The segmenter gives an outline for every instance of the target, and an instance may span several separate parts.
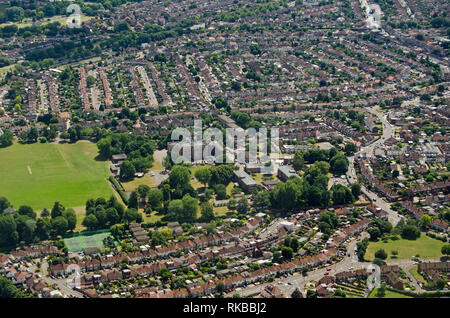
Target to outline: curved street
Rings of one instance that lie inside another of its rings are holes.
[[[372,143],[366,146],[361,148],[354,156],[348,158],[349,160],[349,168],[347,172],[347,177],[349,184],[354,183],[358,180],[355,168],[354,166],[355,162],[355,156],[363,157],[366,156],[370,158],[374,157],[375,149],[382,144],[388,139],[392,137],[393,138],[395,134],[395,130],[392,126],[388,121],[385,114],[377,112],[377,108],[371,109],[366,107],[365,110],[378,118],[382,122],[383,128],[383,135],[379,139]],[[388,213],[388,220],[394,227],[401,219],[398,213],[392,210],[389,203],[383,198],[379,196],[375,193],[369,190],[363,185],[361,185],[361,189],[362,193],[366,195],[369,199],[382,209]]]

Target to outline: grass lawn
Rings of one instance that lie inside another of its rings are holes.
[[[191,171],[191,176],[194,176],[196,171],[203,168],[208,168],[213,166],[211,165],[204,164],[202,165],[193,165],[189,167],[190,173]]]
[[[194,176],[193,179],[191,179],[190,183],[192,187],[196,190],[200,189],[198,188],[203,188],[204,186],[203,184],[198,181]]]
[[[234,187],[234,183],[232,182],[231,182],[227,185],[226,190],[226,194],[230,196],[231,196],[231,192]]]
[[[227,214],[227,213],[231,211],[225,206],[221,207],[214,207],[214,214],[217,216],[219,216]]]
[[[84,236],[85,235],[83,235],[75,237],[63,239],[70,253],[71,252],[76,252],[81,251],[86,248],[93,247],[95,247],[104,248],[103,241],[105,238],[111,236],[110,232],[106,232],[102,233]]]
[[[381,298],[412,298],[412,297],[395,292],[388,290],[386,290],[385,295],[385,296]],[[368,298],[380,298],[378,297],[377,296],[377,288],[375,288],[371,293]]]
[[[28,205],[37,210],[45,208],[51,209],[55,201],[59,201],[66,207],[76,207],[83,206],[88,199],[101,197],[108,198],[112,195],[113,191],[108,182],[109,170],[106,162],[98,161],[94,159],[97,155],[97,148],[95,144],[86,141],[82,141],[75,144],[42,144],[38,143],[27,145],[15,144],[9,147],[0,149],[0,196],[4,196],[17,208],[21,205]]]
[[[151,171],[156,171],[163,170],[164,168],[161,162],[160,162],[156,160],[153,163],[152,167],[148,170]]]
[[[124,188],[126,192],[130,192],[136,189],[139,185],[143,185],[143,184],[147,185],[151,188],[156,188],[157,186],[156,182],[155,181],[150,175],[146,174],[141,178],[133,178],[135,179],[129,182],[123,182],[121,183]]]
[[[1,68],[0,69],[0,75],[2,75],[7,72],[11,70],[15,67],[16,64],[13,64],[5,66]]]
[[[164,215],[160,214],[156,214],[158,213],[155,211],[154,211],[149,215],[151,216],[148,216],[144,213],[142,213],[143,219],[145,223],[153,223],[158,221],[162,219]]]
[[[272,175],[267,175],[259,173],[252,175],[253,179],[258,183],[260,184],[265,181],[268,181],[275,180],[275,177]]]
[[[80,232],[86,230],[86,227],[82,225],[82,222],[84,218],[86,215],[85,206],[80,206],[82,207],[75,207],[73,208],[76,214],[77,220],[77,222],[76,227],[74,231],[76,232]]]
[[[193,165],[195,166],[190,166],[189,169],[191,173],[191,178],[193,178],[190,182],[191,186],[195,189],[197,190],[198,189],[204,187],[204,185],[198,181],[195,177],[195,172],[199,170],[199,169],[211,167],[211,165]]]
[[[442,256],[441,249],[444,244],[443,242],[435,239],[430,238],[423,233],[421,233],[421,237],[414,241],[409,240],[401,239],[394,241],[389,240],[386,244],[382,241],[374,242],[370,242],[365,255],[365,259],[369,260],[373,260],[375,252],[380,249],[384,249],[388,255],[388,260],[390,260],[392,255],[391,251],[395,250],[398,251],[397,259],[403,259],[410,258],[418,254],[420,255],[420,258],[436,258]]]

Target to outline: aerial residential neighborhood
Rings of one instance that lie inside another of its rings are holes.
[[[450,294],[450,120],[449,1],[442,0],[96,0],[9,0],[0,2],[0,298],[132,298],[239,299],[263,301],[281,298],[448,298]]]

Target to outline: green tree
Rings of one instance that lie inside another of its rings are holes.
[[[213,205],[209,202],[203,202],[200,207],[201,211],[202,220],[209,221],[213,220],[215,216],[214,217]]]
[[[345,155],[350,156],[354,154],[357,150],[357,148],[355,144],[353,143],[347,143],[344,148]]]
[[[214,189],[216,193],[216,199],[219,200],[223,200],[228,198],[228,196],[226,192],[226,188],[225,185],[221,184],[217,184],[214,188]]]
[[[238,199],[236,209],[238,213],[242,214],[246,214],[249,210],[249,204],[247,199],[244,195],[239,201]]]
[[[35,234],[40,240],[44,240],[49,238],[51,228],[50,219],[46,217],[42,217],[37,219],[36,224]]]
[[[346,187],[340,184],[336,184],[331,187],[332,194],[333,204],[338,205],[352,203],[355,199],[351,191]]]
[[[290,242],[290,247],[294,250],[292,251],[297,252],[298,249],[300,244],[297,238],[293,238]]]
[[[210,172],[209,168],[200,168],[202,169],[198,169],[195,173],[195,178],[206,187],[206,185],[210,182],[211,178],[211,170]]]
[[[151,189],[148,194],[148,204],[155,210],[159,208],[164,199],[164,196],[162,191],[158,189]]]
[[[348,169],[349,163],[348,159],[344,156],[339,154],[335,156],[330,160],[330,171],[337,175],[342,175],[346,173]]]
[[[294,156],[293,162],[293,166],[295,170],[300,171],[298,170],[302,170],[306,167],[305,166],[303,155],[303,152],[301,151],[297,151]]]
[[[450,255],[450,244],[446,244],[444,245],[443,245],[441,249],[441,253],[444,255],[448,255],[446,256]]]
[[[140,213],[135,209],[134,208],[130,208],[125,211],[123,218],[126,223],[130,223],[135,222],[139,223],[142,222],[142,217]]]
[[[44,208],[41,212],[40,217],[46,217],[50,216],[50,211],[46,208]]]
[[[431,226],[431,218],[430,216],[425,214],[421,218],[421,222],[422,226],[426,227]]]
[[[11,280],[5,277],[1,276],[0,277],[0,298],[15,298],[19,297],[19,291],[14,285]]]
[[[36,218],[36,214],[32,208],[28,206],[22,206],[20,207],[19,207],[18,211],[17,211],[19,215],[25,215],[31,218]]]
[[[375,257],[380,259],[385,260],[387,257],[388,256],[384,249],[380,249],[375,252]]]
[[[193,198],[189,195],[185,195],[182,200],[183,206],[183,215],[182,220],[187,220],[191,221],[195,219],[196,219],[198,208],[198,200],[194,198]]]
[[[39,135],[37,129],[34,127],[32,127],[28,133],[27,138],[28,142],[32,143],[36,142]]]
[[[67,230],[72,231],[76,228],[77,221],[77,217],[75,211],[71,208],[69,208],[64,211],[63,216],[67,219],[68,225]]]
[[[150,191],[150,187],[148,185],[142,184],[137,187],[137,192],[142,203],[143,202],[145,204],[147,196]]]
[[[3,197],[0,197],[0,214],[4,212],[5,210],[11,206],[11,205],[7,198]]]
[[[353,183],[351,186],[351,191],[354,197],[357,198],[360,196],[361,192],[361,185],[358,183]]]
[[[93,230],[97,229],[98,225],[98,221],[97,217],[93,214],[90,214],[86,216],[83,221],[82,224],[84,226],[89,230]]]
[[[121,164],[120,169],[120,179],[123,181],[128,181],[134,179],[134,176],[136,172],[136,170],[134,166],[130,161],[126,160]]]
[[[180,218],[180,220],[183,216],[183,204],[182,200],[173,200],[171,201],[170,201],[167,208],[168,214],[172,217],[177,219]]]
[[[156,230],[151,232],[151,242],[152,246],[156,246],[161,245],[165,242],[165,238],[164,237],[160,232]]]
[[[111,225],[117,224],[120,220],[120,217],[116,209],[111,207],[106,210],[106,216],[107,222]]]
[[[10,131],[5,129],[2,135],[0,135],[0,148],[11,146],[13,143],[14,134]]]
[[[57,216],[51,220],[51,227],[53,231],[54,231],[56,235],[61,235],[65,233],[68,229],[68,222],[66,218],[62,216]]]
[[[381,232],[379,228],[377,227],[372,227],[368,229],[368,232],[370,236],[370,240],[373,241],[377,241],[380,236],[381,236]]]
[[[411,240],[415,240],[420,237],[420,231],[416,226],[412,225],[407,225],[405,226],[404,226],[401,232],[401,234],[402,238]]]
[[[63,205],[59,202],[55,202],[53,207],[51,211],[51,218],[53,219],[59,216],[62,216],[65,209]]]
[[[104,159],[108,159],[112,156],[112,152],[111,139],[109,138],[103,138],[97,142],[97,146],[99,150],[99,155]]]
[[[190,172],[188,168],[180,165],[175,165],[174,167],[173,165],[171,172],[169,176],[169,183],[172,189],[183,188],[189,183],[190,179]]]
[[[17,231],[17,225],[15,221],[13,216],[9,214],[5,215],[0,215],[0,246],[5,247],[12,247],[16,245],[18,241],[19,237],[19,235]]]
[[[216,233],[216,223],[213,221],[212,221],[207,225],[206,229],[208,234],[212,234]]]
[[[288,260],[292,259],[294,252],[292,248],[290,247],[283,246],[281,250],[281,253],[284,259]]]
[[[128,207],[131,208],[137,209],[138,207],[139,199],[138,201],[139,196],[137,192],[138,191],[132,191],[128,200]]]
[[[257,194],[253,195],[253,207],[257,210],[263,211],[271,208],[270,193],[266,191],[261,191],[263,192],[258,192]]]

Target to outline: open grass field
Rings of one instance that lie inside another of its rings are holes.
[[[386,290],[385,295],[385,296],[381,298],[412,298],[412,297],[402,294],[388,290]],[[371,293],[368,298],[380,298],[378,297],[377,296],[377,288],[375,288]]]
[[[155,181],[150,175],[146,174],[141,178],[134,178],[134,180],[127,182],[121,182],[121,183],[124,188],[126,192],[130,192],[134,190],[140,185],[146,185],[150,187],[151,188],[155,188],[157,187],[157,183]]]
[[[112,235],[108,232],[101,233],[92,235],[80,236],[69,238],[63,239],[70,253],[71,252],[77,252],[81,251],[86,248],[95,247],[104,248],[103,241],[106,238]]]
[[[384,249],[388,255],[388,260],[390,260],[392,255],[391,251],[395,250],[398,251],[397,259],[403,259],[410,258],[418,254],[422,258],[436,258],[442,256],[441,249],[444,244],[443,242],[429,237],[422,233],[420,238],[414,241],[401,239],[394,241],[389,240],[386,244],[382,241],[374,242],[370,242],[365,255],[365,259],[369,260],[373,260],[375,252],[380,249]]]
[[[0,196],[6,196],[16,209],[21,205],[28,205],[39,211],[45,208],[51,209],[55,201],[59,201],[66,207],[75,207],[84,206],[87,199],[101,197],[108,198],[114,193],[108,182],[109,171],[106,162],[98,161],[94,159],[97,155],[97,148],[95,144],[86,141],[82,141],[75,144],[42,144],[38,143],[27,145],[15,144],[9,147],[0,149]]]
[[[154,211],[149,215],[144,214],[146,213],[142,213],[143,219],[145,223],[153,223],[159,221],[163,218],[164,215],[160,214],[159,214],[155,211]]]

